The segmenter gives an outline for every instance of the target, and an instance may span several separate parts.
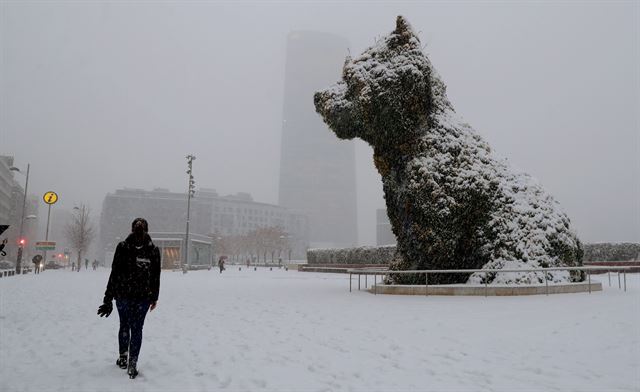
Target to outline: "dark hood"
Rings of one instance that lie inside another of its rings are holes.
[[[144,233],[143,238],[143,245],[146,247],[153,247],[154,245],[150,236],[146,233]],[[134,233],[130,233],[124,242],[128,245],[132,245],[136,244],[135,235]]]

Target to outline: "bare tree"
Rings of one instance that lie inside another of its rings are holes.
[[[77,271],[79,271],[81,266],[82,255],[86,252],[95,236],[95,230],[89,219],[90,209],[83,204],[79,207],[74,207],[74,212],[73,217],[70,223],[65,226],[65,236],[71,246],[77,253]]]

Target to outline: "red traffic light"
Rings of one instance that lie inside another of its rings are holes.
[[[26,244],[26,240],[24,238],[20,238],[22,239],[19,239],[19,245],[21,245],[22,246]]]
[[[61,258],[64,256],[62,254],[58,254],[58,257]]]

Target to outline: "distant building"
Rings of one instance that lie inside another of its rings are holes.
[[[0,156],[0,224],[9,225],[15,223],[11,221],[11,216],[13,205],[13,188],[16,183],[14,179],[14,174],[10,169],[13,165],[13,157],[7,156]]]
[[[328,128],[314,109],[313,93],[338,81],[349,45],[346,39],[332,34],[307,31],[294,31],[287,36],[287,50],[281,152],[279,195],[279,204],[292,210],[303,212],[309,216],[310,226],[309,238],[312,247],[348,247],[357,245],[357,223],[355,157],[355,146],[353,141],[340,140]]]
[[[4,250],[7,254],[4,258],[13,262],[16,260],[17,256],[18,245],[23,208],[24,196],[24,185],[25,178],[22,176],[22,185],[14,176],[14,171],[9,169],[14,166],[14,158],[10,156],[0,156],[0,224],[5,225],[10,225],[10,228],[0,236],[0,239],[8,239],[7,244]],[[24,211],[23,237],[27,241],[23,255],[23,265],[33,252],[33,244],[36,240],[38,204],[34,200],[35,196],[29,195],[27,199],[26,207]]]
[[[397,243],[396,238],[392,231],[391,225],[387,214],[387,210],[383,208],[384,209],[376,209],[376,243],[378,246],[387,245],[393,245]]]
[[[289,241],[293,258],[304,258],[308,247],[309,229],[308,219],[305,215],[292,212],[285,208],[275,205],[253,201],[249,193],[239,193],[227,196],[221,196],[213,189],[199,189],[191,200],[189,265],[196,265],[212,255],[210,248],[214,235],[226,236],[243,234],[261,227],[280,227],[290,236]],[[149,223],[150,235],[163,250],[164,268],[170,268],[170,263],[179,264],[182,257],[186,220],[186,211],[187,207],[186,194],[171,192],[166,189],[158,188],[151,191],[125,188],[108,194],[104,199],[100,222],[100,247],[105,255],[106,264],[110,263],[115,246],[131,232],[131,222],[137,217],[144,217]]]

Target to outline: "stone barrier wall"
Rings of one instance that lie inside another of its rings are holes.
[[[555,294],[576,293],[602,291],[602,283],[598,282],[592,282],[590,286],[586,281],[579,283],[557,284],[547,286],[541,285],[531,286],[527,285],[523,286],[493,286],[451,285],[429,286],[430,287],[411,285],[378,285],[366,289],[369,293],[382,294],[405,295],[419,295],[423,296],[428,295],[455,296],[512,296],[535,295]]]

